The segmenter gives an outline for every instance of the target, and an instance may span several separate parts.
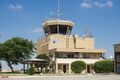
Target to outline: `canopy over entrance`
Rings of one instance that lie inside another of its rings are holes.
[[[23,60],[23,70],[25,74],[26,72],[30,67],[30,65],[34,64],[35,66],[35,64],[42,65],[47,64],[48,61],[43,59],[27,59]],[[27,64],[27,68],[26,70],[26,66]]]

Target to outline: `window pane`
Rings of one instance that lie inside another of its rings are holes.
[[[60,25],[59,28],[59,33],[64,34],[66,34],[67,29],[67,25]]]
[[[49,27],[45,27],[47,28],[44,28],[45,34],[46,35],[50,34],[49,33]]]
[[[51,34],[57,33],[57,26],[56,25],[52,25],[48,27],[50,27],[50,30]]]
[[[67,34],[71,34],[72,29],[71,25],[70,27],[69,25],[68,32]]]

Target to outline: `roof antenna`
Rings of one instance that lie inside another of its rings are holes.
[[[60,0],[58,0],[58,19],[60,16]]]
[[[85,31],[85,37],[88,37],[88,28],[86,26]]]
[[[93,36],[94,35],[90,34],[88,27],[86,27],[85,30],[85,37],[88,37],[93,38]]]

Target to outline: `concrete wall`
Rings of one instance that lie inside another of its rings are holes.
[[[49,50],[48,49],[49,45],[48,40],[49,42],[48,38],[43,38],[45,39],[38,40],[36,43],[36,48],[37,50],[36,51],[37,55],[42,54],[47,54],[48,56]]]
[[[94,38],[92,38],[86,37],[85,39],[84,37],[84,42],[86,50],[87,49],[94,49]]]
[[[49,50],[56,49],[61,49],[61,53],[63,49],[64,52],[64,50],[68,50],[69,48],[70,52],[74,52],[70,50],[74,50],[73,49],[75,50],[80,49],[84,51],[88,50],[92,50],[92,51],[97,49],[94,49],[94,38],[85,37],[85,38],[77,36],[69,35],[71,36],[58,34],[53,34],[48,36],[47,37],[41,40],[38,40],[36,44],[37,51],[36,49],[36,51],[37,55],[45,53],[47,53],[48,55],[49,51]],[[102,55],[98,54],[96,55],[96,51],[95,53],[94,51],[95,55],[91,55],[92,59],[93,58],[96,56],[96,58],[98,58]],[[90,53],[88,52],[87,52],[88,54]],[[100,53],[99,51],[98,53]]]
[[[72,48],[70,49],[75,48],[81,48],[90,49],[94,49],[94,38],[90,38],[88,37],[84,38],[77,36],[79,37],[74,37],[73,35],[69,36],[65,35],[56,34],[54,35],[50,35],[49,38],[50,38],[49,45],[49,49],[60,48]]]

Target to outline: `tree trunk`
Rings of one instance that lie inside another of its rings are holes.
[[[9,67],[10,68],[13,73],[14,71],[14,70],[11,63],[9,62],[7,62]]]

